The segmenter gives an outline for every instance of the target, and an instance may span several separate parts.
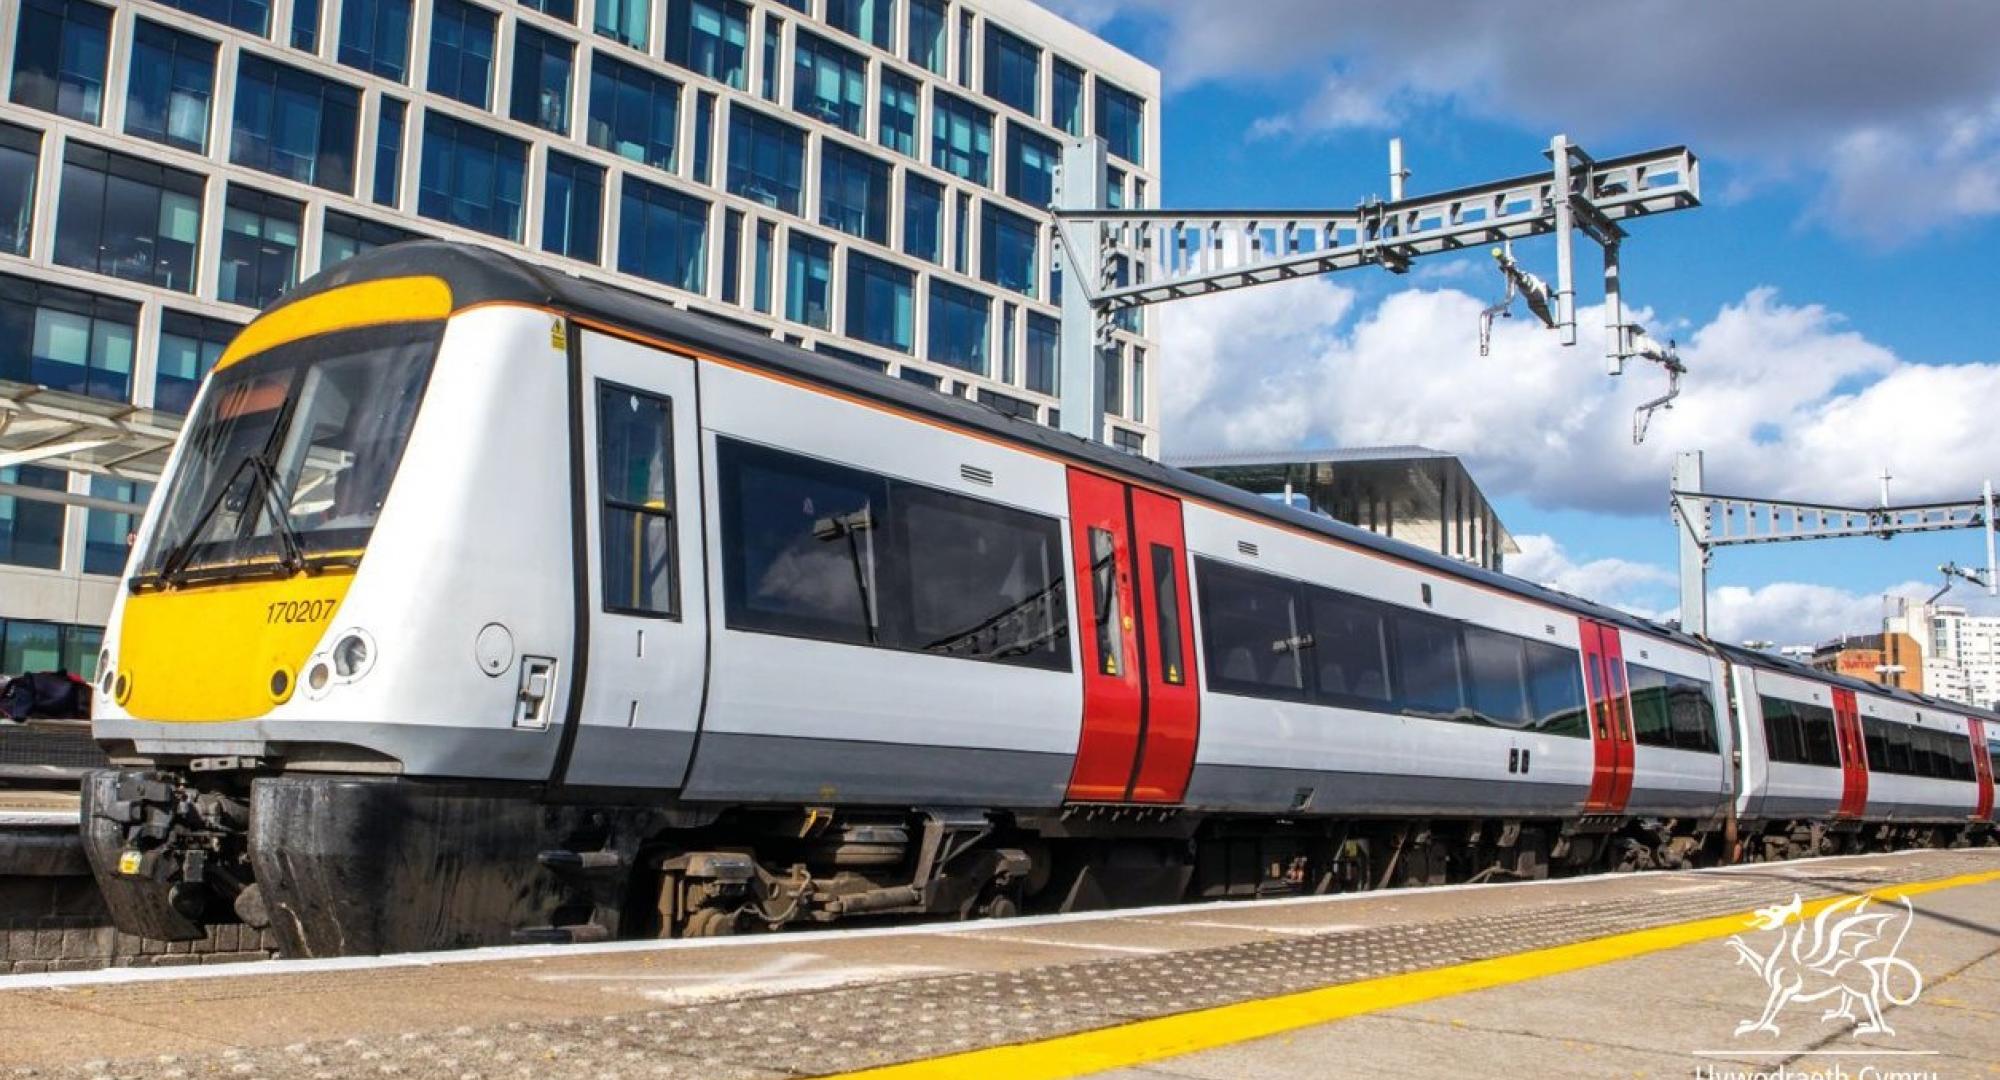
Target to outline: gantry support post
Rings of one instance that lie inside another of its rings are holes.
[[[1098,227],[1064,229],[1056,246],[1062,269],[1060,304],[1060,370],[1061,430],[1092,441],[1102,441],[1104,406],[1099,368],[1098,323],[1102,313],[1092,297],[1101,288],[1102,236]],[[1057,187],[1057,210],[1092,213],[1103,210],[1106,199],[1107,144],[1102,137],[1092,136],[1065,147]]]
[[[1680,526],[1679,549],[1680,605],[1680,626],[1684,632],[1705,636],[1707,632],[1706,613],[1706,579],[1711,508],[1705,501],[1676,499],[1673,503],[1673,512]],[[1699,450],[1678,454],[1671,482],[1673,492],[1698,492],[1703,490],[1703,455]]]

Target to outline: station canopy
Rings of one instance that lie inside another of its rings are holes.
[[[185,417],[177,414],[21,382],[0,380],[0,469],[28,465],[83,472],[148,483],[158,480]],[[0,482],[0,494],[70,503],[97,503],[105,501]]]

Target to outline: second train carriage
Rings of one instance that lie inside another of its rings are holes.
[[[1460,564],[603,286],[560,278],[483,250],[417,242],[358,257],[316,277],[243,331],[206,384],[144,524],[106,637],[96,734],[116,764],[86,784],[86,846],[120,928],[173,939],[232,918],[270,926],[296,956],[639,933],[706,933],[875,912],[953,914],[1406,883],[1606,865],[1672,865],[1731,856],[1733,838],[1761,856],[1894,839],[1960,840],[1991,810],[1990,755],[1970,755],[1980,717],[1815,678],[1544,589]],[[1881,728],[1884,776],[1858,796],[1871,723]],[[1842,709],[1829,767],[1816,705]],[[1792,730],[1811,761],[1763,748]],[[1941,734],[1955,717],[1973,779]]]

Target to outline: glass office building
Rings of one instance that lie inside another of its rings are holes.
[[[859,365],[1053,424],[1060,363],[1049,203],[1063,139],[1094,133],[1108,140],[1112,205],[1153,206],[1158,196],[1159,72],[1025,0],[18,0],[0,7],[0,381],[179,414],[237,327],[312,273],[372,247],[419,235],[508,247],[565,272],[619,282]],[[64,663],[87,674],[133,521],[103,506],[147,498],[143,482],[21,464],[0,468],[0,674]],[[1157,384],[1146,372],[1156,350],[1143,317],[1122,322],[1115,347],[1099,357],[1114,442],[1130,451],[1155,451]],[[85,507],[25,497],[36,487],[101,502]]]

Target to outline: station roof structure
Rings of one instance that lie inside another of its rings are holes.
[[[30,464],[148,482],[158,480],[184,419],[179,413],[139,407],[131,404],[14,381],[0,380],[0,469]],[[136,513],[138,506],[0,483],[2,494]]]
[[[1506,555],[1519,553],[1519,547],[1458,456],[1418,445],[1329,449],[1227,452],[1167,456],[1168,463],[1228,485],[1493,570],[1501,570]]]

